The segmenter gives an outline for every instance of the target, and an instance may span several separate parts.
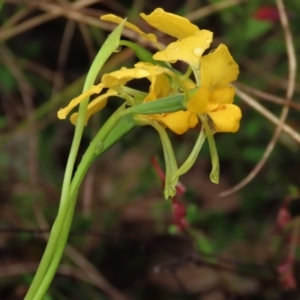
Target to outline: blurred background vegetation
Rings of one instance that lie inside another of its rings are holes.
[[[207,147],[202,151],[196,164],[181,180],[187,191],[179,200],[185,205],[189,229],[181,233],[173,223],[172,202],[164,200],[161,183],[151,162],[153,155],[163,164],[161,144],[157,135],[151,128],[136,128],[93,164],[82,186],[67,248],[59,270],[45,299],[167,299],[201,299],[205,300],[238,299],[300,299],[299,237],[299,172],[300,168],[299,137],[300,84],[297,72],[295,92],[289,105],[285,105],[289,79],[289,62],[284,31],[281,25],[276,2],[272,0],[178,0],[143,1],[111,0],[9,0],[1,1],[0,22],[0,275],[0,299],[22,299],[32,279],[44,249],[48,233],[58,208],[62,179],[74,128],[68,121],[61,121],[56,118],[56,112],[81,91],[86,73],[96,53],[114,26],[99,20],[101,14],[112,13],[126,17],[147,32],[151,30],[139,16],[140,12],[149,13],[157,7],[188,17],[200,27],[214,32],[213,48],[222,42],[226,44],[240,67],[240,76],[236,85],[239,90],[236,100],[244,112],[240,130],[235,134],[217,134],[216,139],[221,165],[221,177],[219,186],[209,182],[210,159]],[[300,1],[285,1],[287,15],[297,54],[300,48],[298,33],[300,21]],[[274,148],[260,172],[252,173],[269,145],[284,107],[289,107],[289,114],[285,121],[285,129],[273,143]],[[198,133],[196,128],[181,136],[171,135],[179,160],[183,160],[191,149]],[[92,118],[86,129],[82,152],[105,119],[120,103],[111,101],[104,112]],[[133,52],[124,48],[110,59],[102,73],[124,66],[131,66],[136,62]],[[250,175],[255,178],[234,193],[232,188]],[[271,123],[262,109],[266,109],[276,118]],[[137,37],[126,30],[125,37],[135,41]],[[160,35],[160,41],[168,43],[169,37]]]

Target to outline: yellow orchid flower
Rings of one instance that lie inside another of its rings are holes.
[[[170,86],[170,77],[176,76],[169,69],[147,63],[140,62],[134,65],[135,68],[131,69],[122,68],[122,69],[103,76],[102,80],[102,84],[111,88],[114,86],[125,85],[129,80],[141,78],[147,78],[151,82],[148,95],[145,98],[143,102],[148,102],[163,98],[173,93],[173,92]],[[188,111],[178,111],[178,112],[159,114],[154,114],[148,115],[148,118],[159,122],[177,134],[184,134],[188,129],[196,126],[198,122],[198,119],[196,115]],[[174,92],[178,92],[177,87]]]
[[[236,132],[239,128],[239,123],[242,115],[239,107],[233,104],[235,92],[234,88],[229,85],[232,81],[236,80],[239,72],[238,66],[230,54],[227,47],[222,44],[213,52],[200,58],[200,76],[199,81],[201,85],[196,94],[191,97],[187,105],[187,111],[178,113],[161,114],[154,117],[177,134],[181,134],[194,127],[198,122],[197,115],[203,114],[207,114],[211,121],[213,132]],[[190,80],[184,82],[188,90],[195,88],[197,85]]]
[[[214,123],[214,132],[236,132],[239,128],[239,123],[242,115],[239,107],[233,104],[232,105],[234,99],[235,91],[233,87],[229,85],[232,81],[236,80],[239,72],[238,66],[230,54],[227,47],[222,43],[215,51],[201,58],[200,63],[201,68],[200,75],[201,86],[196,96],[194,96],[188,104],[188,111],[198,114],[204,114],[202,103],[207,103],[206,108],[206,112]],[[199,103],[201,103],[200,108],[199,107]]]
[[[91,115],[94,114],[102,109],[106,106],[107,100],[110,96],[123,96],[119,95],[120,87],[125,86],[130,80],[137,79],[147,78],[150,82],[149,92],[143,102],[147,102],[168,96],[170,92],[170,78],[176,75],[168,69],[157,65],[153,65],[149,63],[140,62],[135,64],[134,68],[122,68],[119,70],[108,73],[103,75],[100,84],[93,86],[88,90],[77,97],[71,100],[69,104],[64,108],[58,111],[58,118],[65,119],[71,110],[77,106],[88,97],[94,94],[99,94],[104,89],[108,88],[108,90],[90,102],[87,109],[86,123]],[[74,113],[71,117],[71,122],[74,124],[77,120],[77,113]],[[130,104],[134,106],[134,103]]]
[[[165,11],[161,8],[157,8],[149,15],[142,13],[140,15],[148,24],[160,31],[176,38],[178,40],[168,45],[166,49],[158,52],[153,57],[154,59],[173,63],[179,60],[184,61],[191,66],[196,76],[198,76],[199,65],[199,61],[204,51],[209,48],[212,41],[212,37],[213,33],[207,30],[200,30],[197,26],[193,24],[186,18]],[[155,35],[147,34],[141,30],[135,25],[126,21],[125,26],[137,33],[143,38],[157,44],[157,40]],[[119,24],[123,19],[117,16],[110,14],[101,16],[101,20],[110,21]]]
[[[177,134],[182,134],[186,132],[189,128],[193,128],[197,125],[198,121],[197,115],[188,111],[178,111],[176,112],[160,114],[154,114],[148,115],[148,118],[157,121]],[[164,74],[159,74],[156,76],[154,76],[149,79],[151,82],[149,93],[146,97],[144,101],[145,102],[153,101],[157,99],[166,97],[174,92],[178,93],[178,89],[176,87],[174,91],[170,88],[170,79]]]
[[[207,114],[213,127],[213,132],[234,132],[238,130],[241,117],[241,110],[233,103],[235,92],[230,83],[236,79],[238,74],[238,66],[231,56],[226,46],[221,44],[215,51],[202,57],[205,50],[209,48],[213,34],[207,30],[201,30],[186,18],[167,12],[160,8],[147,15],[142,12],[141,17],[149,24],[158,30],[178,39],[163,50],[159,51],[153,55],[154,59],[173,63],[178,60],[183,61],[190,65],[194,72],[196,83],[189,79],[182,77],[181,79],[170,69],[149,63],[139,62],[132,68],[125,68],[103,75],[101,83],[72,100],[69,105],[58,113],[59,118],[64,118],[77,105],[87,97],[95,93],[100,93],[104,88],[109,90],[92,100],[88,107],[87,120],[93,114],[105,107],[107,100],[110,96],[119,96],[125,99],[131,105],[135,105],[134,100],[124,94],[120,96],[120,87],[124,86],[133,79],[147,78],[150,82],[149,91],[142,101],[149,102],[178,93],[179,88],[183,89],[187,98],[187,111],[181,111],[169,113],[148,115],[152,120],[156,120],[176,133],[181,134],[196,126],[199,115]],[[146,34],[135,25],[126,21],[125,26],[136,32],[144,38],[154,43],[158,42],[154,34]],[[122,18],[109,14],[101,17],[101,19],[117,23],[121,22]],[[77,116],[75,113],[71,118],[72,123],[76,122]],[[197,90],[193,95],[187,95],[190,89]]]
[[[140,62],[135,65],[136,68],[140,68],[148,70],[152,75],[147,77],[151,83],[149,93],[144,100],[144,102],[147,102],[166,97],[167,96],[174,92],[171,88],[170,87],[170,80],[167,75],[174,77],[175,75],[168,69],[160,67],[157,65],[153,65],[148,63],[144,63]],[[148,118],[155,120],[161,123],[177,134],[182,134],[186,132],[189,128],[193,128],[197,125],[198,121],[197,115],[194,114],[188,111],[179,111],[170,113],[148,115]],[[178,93],[178,89],[176,86],[175,92]]]
[[[92,114],[94,114],[104,108],[110,96],[117,96],[121,97],[118,92],[120,88],[125,85],[130,81],[134,79],[147,78],[150,82],[149,91],[143,102],[147,102],[154,101],[158,99],[166,97],[172,94],[178,93],[178,87],[171,88],[170,79],[176,75],[171,71],[158,65],[154,65],[147,63],[139,62],[132,68],[122,68],[119,70],[103,75],[101,82],[98,86],[94,86],[89,90],[72,100],[67,107],[59,111],[59,118],[65,118],[70,111],[88,96],[102,91],[103,89],[108,88],[108,90],[90,102],[87,109],[86,123]],[[197,115],[188,111],[178,111],[178,112],[148,115],[148,118],[157,121],[167,127],[174,132],[178,134],[182,134],[197,125],[198,121]],[[73,113],[70,118],[72,123],[76,124],[78,113]]]

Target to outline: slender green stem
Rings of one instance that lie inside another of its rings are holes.
[[[40,262],[37,272],[25,298],[25,300],[34,299],[41,299],[35,297],[38,290],[42,289],[46,290],[48,286],[46,282],[44,283],[46,273],[48,268],[51,263],[52,257],[57,250],[58,240],[62,231],[66,230],[63,227],[63,222],[61,222],[60,215],[65,215],[64,208],[69,199],[69,189],[75,161],[79,147],[84,127],[86,112],[88,101],[84,101],[81,105],[79,111],[79,118],[78,118],[72,143],[68,159],[63,183],[59,209],[57,217],[55,222],[52,228],[48,242],[43,256]],[[65,248],[61,242],[60,247]]]
[[[179,177],[189,171],[189,170],[194,164],[196,160],[203,145],[206,138],[203,128],[201,128],[200,131],[199,135],[195,144],[190,154],[186,160],[181,166],[175,174],[174,173],[173,181],[177,181]]]
[[[176,193],[176,186],[177,182],[172,182],[173,175],[177,172],[178,169],[176,160],[172,145],[168,135],[165,129],[158,123],[146,117],[142,116],[137,116],[136,119],[140,125],[149,125],[155,128],[157,132],[158,132],[162,143],[164,155],[165,164],[166,168],[165,187],[165,191],[164,192],[166,200],[170,197],[173,197]]]
[[[158,131],[163,146],[164,156],[166,168],[166,172],[165,187],[164,193],[166,200],[167,198],[175,196],[176,192],[176,186],[177,182],[172,182],[172,179],[174,172],[175,174],[178,168],[174,152],[169,138],[166,131],[162,126],[155,122],[154,121],[151,125]]]
[[[212,129],[209,125],[206,115],[198,115],[201,120],[204,127],[206,136],[208,141],[211,159],[212,165],[212,169],[210,173],[210,180],[214,183],[219,183],[219,175],[220,171],[219,160],[218,156],[217,149],[213,135]]]
[[[193,71],[191,67],[189,65],[186,72],[184,75],[180,76],[180,80],[183,82],[184,82],[189,79],[191,74]]]
[[[71,198],[78,189],[85,175],[94,159],[101,154],[104,150],[104,144],[105,140],[116,125],[125,114],[124,107],[123,104],[120,109],[115,112],[107,121],[98,132],[94,139],[92,141],[84,154],[72,181],[70,193]]]
[[[64,251],[64,247],[58,247],[57,250],[53,254],[51,263],[45,274],[44,273],[43,283],[37,291],[33,298],[33,300],[37,300],[42,299],[52,281],[59,264]],[[75,196],[72,202],[71,201],[71,206],[69,210],[63,225],[64,229],[61,233],[59,237],[59,243],[63,244],[64,246],[67,242],[72,221],[76,202],[77,194],[75,194]]]
[[[60,204],[57,217],[52,228],[48,242],[43,256],[40,262],[39,266],[32,283],[25,297],[25,300],[37,299],[37,300],[41,299],[48,288],[54,275],[63,252],[68,237],[70,226],[64,227],[66,219],[71,223],[73,215],[73,210],[69,208],[75,205],[76,197],[70,197],[69,192],[75,162],[84,128],[87,108],[88,104],[88,98],[80,104],[78,118],[67,164],[63,183]],[[106,61],[116,48],[118,47],[121,33],[123,26],[122,22],[108,38],[98,53],[90,69],[85,82],[83,90],[84,91],[88,90],[93,84],[99,72]]]
[[[72,207],[76,204],[76,197],[79,188],[91,164],[96,157],[105,150],[102,146],[115,125],[117,124],[124,115],[123,110],[124,106],[123,106],[113,114],[103,126],[90,144],[83,157],[78,167],[72,182],[69,195],[70,200],[64,205],[63,209],[59,210],[57,217],[50,235],[49,243],[56,238],[56,244],[65,245],[66,243],[70,228],[71,221],[73,217],[73,211]],[[42,295],[46,291],[52,280],[59,263],[61,257],[63,253],[64,247],[57,247],[51,258],[51,263],[45,272],[43,282],[37,290],[32,299],[41,299],[35,295]],[[126,130],[130,130],[135,125],[131,123]],[[56,230],[58,228],[64,228],[60,231]]]

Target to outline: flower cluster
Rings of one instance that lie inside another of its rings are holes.
[[[210,179],[217,184],[219,175],[218,157],[213,137],[216,132],[237,132],[241,117],[241,109],[233,103],[235,91],[231,85],[232,81],[236,80],[239,72],[238,66],[230,54],[227,47],[223,44],[205,54],[203,53],[212,45],[213,33],[207,30],[202,30],[185,18],[165,11],[159,7],[148,15],[143,13],[139,15],[150,25],[157,30],[174,38],[173,42],[166,46],[160,44],[155,34],[151,33],[146,33],[133,24],[117,16],[110,14],[102,16],[102,20],[120,24],[132,30],[157,48],[157,52],[152,54],[147,50],[129,41],[119,41],[120,45],[128,46],[135,52],[140,61],[131,68],[123,68],[103,75],[99,84],[93,86],[74,99],[64,108],[58,111],[58,118],[63,119],[78,105],[92,95],[99,94],[99,96],[92,100],[87,107],[86,124],[90,116],[103,109],[111,96],[119,97],[125,100],[122,109],[131,114],[136,126],[152,125],[159,133],[163,146],[166,165],[166,173],[165,194],[166,198],[175,196],[176,191],[175,187],[179,177],[192,167],[206,137],[208,140],[213,166]],[[201,133],[190,155],[180,168],[178,168],[170,141],[166,132],[167,128],[177,134],[182,134],[197,125],[200,120],[202,124]],[[148,79],[150,88],[146,92],[137,90],[129,87],[130,81],[140,79]],[[181,61],[187,64],[187,70],[184,74],[173,67],[176,61]],[[70,118],[73,124],[77,123],[78,113],[73,113]],[[112,137],[109,141],[115,141]]]
[[[238,66],[230,54],[226,46],[222,44],[216,49],[207,55],[203,55],[204,51],[209,48],[212,41],[213,33],[207,30],[201,30],[187,19],[167,12],[159,7],[149,15],[141,14],[142,18],[149,24],[156,29],[175,38],[174,42],[170,43],[166,48],[157,52],[153,56],[154,62],[139,62],[132,68],[124,68],[104,75],[100,83],[70,102],[68,106],[58,112],[58,117],[62,119],[77,105],[87,97],[93,94],[98,94],[104,90],[106,91],[89,104],[87,118],[104,108],[109,97],[114,96],[124,97],[128,105],[135,105],[134,97],[135,93],[132,89],[130,93],[123,89],[130,80],[146,78],[151,82],[148,93],[144,95],[143,102],[153,101],[179,92],[186,92],[186,110],[168,113],[148,115],[148,118],[159,122],[178,134],[185,133],[188,129],[196,126],[199,114],[207,114],[212,122],[215,132],[234,132],[238,131],[241,114],[239,107],[233,104],[235,90],[230,84],[238,75]],[[172,69],[170,65],[178,60],[186,62],[193,71],[196,83]],[[126,22],[125,26],[136,32],[143,38],[154,43],[159,47],[156,36],[152,34],[146,34],[133,24]],[[102,20],[119,23],[123,20],[119,17],[109,14],[101,17]],[[76,123],[77,115],[76,113],[71,116],[72,123]],[[132,103],[127,99],[133,99]],[[193,94],[188,93],[193,90]]]

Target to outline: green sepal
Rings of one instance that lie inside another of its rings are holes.
[[[127,113],[148,114],[156,114],[165,113],[176,112],[182,110],[186,110],[186,108],[183,103],[185,99],[185,95],[181,94],[174,95],[163,98],[157,99],[157,100],[139,104],[135,106],[133,106],[127,109]]]

